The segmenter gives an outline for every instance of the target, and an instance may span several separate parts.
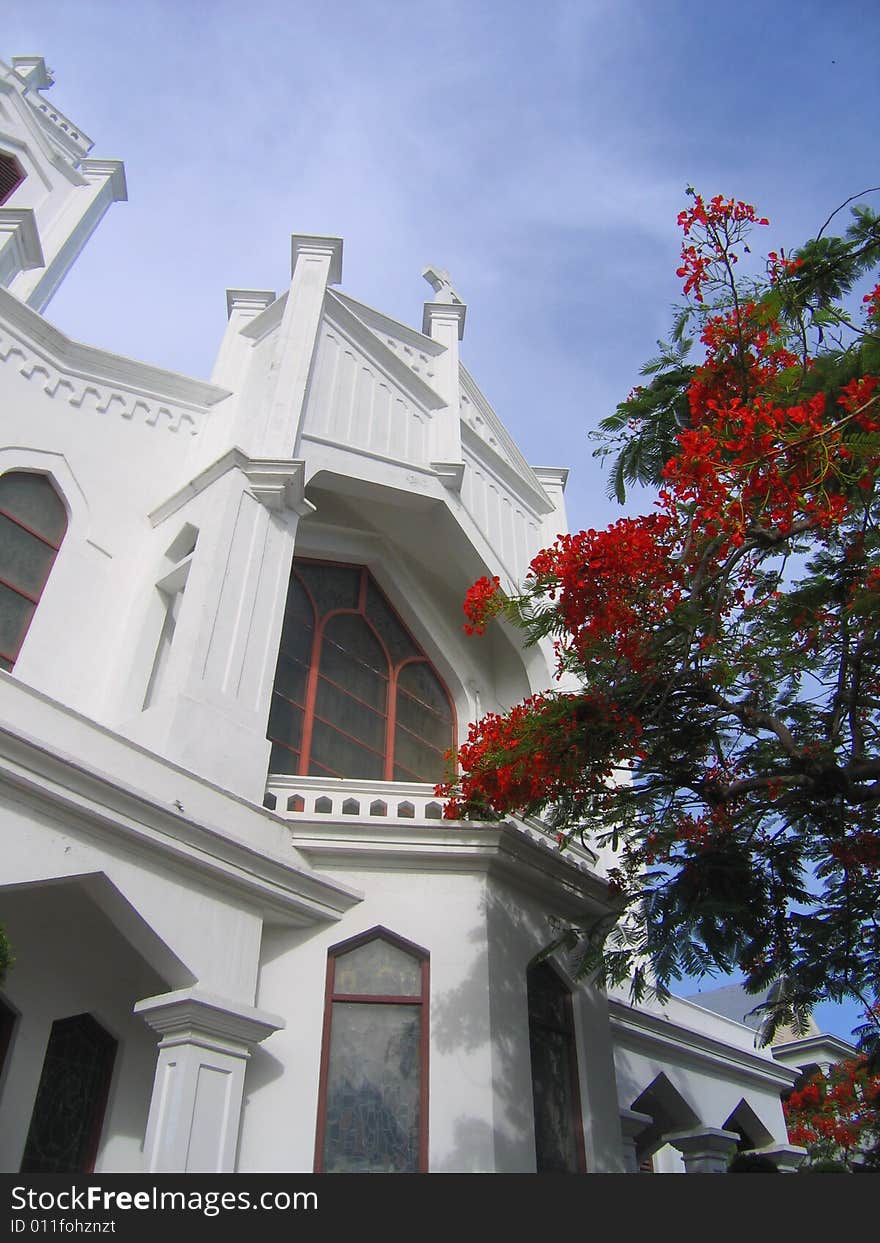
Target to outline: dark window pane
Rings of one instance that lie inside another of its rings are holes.
[[[12,660],[16,656],[26,633],[35,609],[34,604],[4,585],[0,583],[0,651]]]
[[[301,743],[302,733],[303,713],[302,709],[277,695],[274,694],[270,711],[270,715],[268,737],[274,741],[279,742],[292,749],[299,750]]]
[[[302,663],[296,662],[282,653],[279,658],[275,682],[275,691],[286,698],[304,706],[305,702],[308,673],[308,663]]]
[[[38,599],[56,555],[56,549],[17,525],[4,515],[0,514],[0,578]]]
[[[350,735],[375,750],[384,754],[386,733],[386,717],[320,677],[317,688],[315,710],[316,717],[335,726],[340,732]]]
[[[384,757],[368,749],[326,724],[315,719],[313,728],[309,772],[312,776],[328,774],[343,777],[381,780],[384,773]]]
[[[90,1015],[83,1014],[53,1023],[47,1048],[21,1169],[21,1173],[87,1173],[93,1168],[117,1043]]]
[[[13,471],[0,476],[0,507],[37,532],[57,548],[60,544],[66,531],[67,521],[65,508],[53,486],[44,475],[18,471]]]
[[[361,572],[359,568],[307,562],[295,560],[294,564],[296,572],[307,586],[315,602],[320,617],[340,609],[357,610],[360,588]]]
[[[374,938],[359,947],[335,956],[334,993],[386,996],[420,996],[422,987],[420,961],[415,956],[379,937]]]
[[[441,781],[445,774],[445,766],[444,753],[427,745],[399,726],[395,729],[395,764],[408,774],[400,779],[414,781]]]
[[[270,761],[270,772],[277,774],[298,774],[300,770],[300,753],[289,750],[280,744],[272,742]]]
[[[320,673],[329,680],[346,689],[353,695],[381,711],[386,708],[388,665],[381,647],[361,617],[354,615],[342,615],[330,619],[325,629],[321,649]]]
[[[395,1173],[419,1171],[420,1066],[420,1039],[421,1007],[402,1005],[377,1005],[358,1003],[334,1003],[332,1009],[332,1030],[327,1082],[323,1163],[326,1172]]]
[[[577,1173],[583,1170],[580,1130],[577,1124],[580,1108],[575,1065],[575,1041],[568,989],[545,962],[530,969],[528,976],[529,1026],[537,1167],[539,1173]]]
[[[379,635],[390,655],[392,664],[396,666],[406,659],[418,656],[422,654],[401,623],[372,579],[368,577],[366,613],[367,617]]]

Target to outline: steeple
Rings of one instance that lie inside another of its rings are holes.
[[[0,284],[33,309],[42,312],[112,202],[126,199],[125,171],[120,161],[87,158],[93,141],[71,120],[44,99],[42,93],[53,85],[53,76],[41,56],[14,57],[11,67],[0,61]]]

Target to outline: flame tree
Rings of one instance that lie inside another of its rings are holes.
[[[465,598],[466,630],[478,634],[500,614],[520,629],[524,642],[552,641],[561,686],[475,723],[455,758],[454,776],[439,788],[448,818],[490,819],[514,813],[551,815],[563,842],[578,834],[617,852],[608,878],[621,915],[616,923],[567,928],[565,939],[578,949],[580,968],[607,983],[630,980],[636,997],[687,976],[741,970],[751,992],[784,979],[770,1022],[800,1022],[819,999],[860,998],[870,1015],[863,1036],[878,1031],[871,1004],[878,991],[880,868],[880,495],[880,218],[864,202],[850,208],[848,228],[839,237],[827,231],[841,209],[798,252],[771,252],[755,276],[749,238],[767,222],[748,204],[719,196],[707,201],[690,189],[690,206],[680,214],[684,295],[669,340],[643,370],[644,380],[600,427],[597,453],[612,456],[611,490],[623,501],[628,484],[649,484],[658,490],[651,512],[559,538],[535,557],[519,593],[506,595],[497,579],[481,579]]]

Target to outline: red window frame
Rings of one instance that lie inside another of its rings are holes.
[[[382,926],[376,926],[328,949],[321,1054],[314,1168],[314,1173],[323,1173],[329,1064],[331,1051],[333,1003],[401,1005],[421,1007],[419,1058],[420,1064],[418,1173],[428,1173],[428,1106],[430,962],[429,952]],[[421,990],[420,995],[387,995],[338,993],[334,991],[336,958],[374,940],[384,940],[419,961]]]
[[[0,500],[0,514],[22,530],[53,550],[53,555],[47,563],[44,576],[36,593],[26,589],[19,583],[13,581],[0,560],[0,583],[15,594],[33,604],[34,608],[19,636],[14,649],[6,650],[0,648],[0,667],[14,668],[33,619],[34,614],[44,591],[67,530],[67,513],[63,500],[50,476],[42,472],[15,470],[0,474],[0,480],[15,475],[35,475],[46,480],[56,499],[64,522],[57,543],[33,528]]]
[[[396,756],[396,740],[398,724],[398,694],[411,694],[398,684],[403,670],[414,665],[426,665],[443,691],[449,709],[449,748],[453,748],[458,737],[454,702],[445,683],[366,566],[333,561],[320,561],[309,558],[295,558],[291,573],[308,599],[312,610],[314,629],[303,704],[279,691],[277,672],[272,694],[304,713],[299,751],[272,734],[271,723],[267,735],[270,741],[297,756],[296,775],[309,775],[312,759],[312,741],[315,721],[325,724],[366,751],[372,752],[382,763],[381,781],[410,780],[414,782],[429,780],[407,769],[407,777],[395,777],[395,768],[406,769]],[[384,653],[388,668],[386,706],[383,712],[360,700],[348,688],[339,686],[321,670],[322,650],[328,625],[337,617],[359,616]],[[318,714],[316,704],[320,679],[385,719],[383,753],[343,729],[338,723]],[[356,608],[341,607],[321,613],[306,580],[296,572],[299,564],[353,570],[360,575]],[[367,598],[370,584],[383,601],[409,640],[417,654],[395,661],[387,646],[367,615]],[[400,728],[442,757],[446,752],[400,723]],[[332,771],[327,765],[321,764],[327,775],[344,778],[352,774]]]

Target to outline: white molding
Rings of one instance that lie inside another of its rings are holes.
[[[283,1017],[211,994],[194,987],[142,999],[134,1005],[134,1010],[151,1028],[162,1036],[161,1047],[184,1043],[205,1044],[205,1036],[218,1051],[241,1054],[243,1045],[248,1048],[262,1041],[274,1032],[287,1027]]]
[[[150,512],[148,519],[153,527],[160,525],[186,504],[230,471],[238,468],[247,477],[252,494],[269,509],[278,510],[286,508],[302,516],[314,513],[316,508],[305,498],[305,462],[297,459],[263,459],[251,458],[238,447],[234,447],[217,459]]]
[[[226,290],[226,296],[227,318],[230,318],[234,310],[239,310],[254,315],[260,313],[276,301],[276,292],[267,290],[248,290],[236,288]]]
[[[12,208],[2,207],[0,211],[0,236],[5,234],[10,240],[15,252],[15,266],[17,272],[43,267],[45,263],[33,208]]]
[[[19,690],[55,709],[59,717],[81,725],[82,755],[90,733],[105,756],[106,770],[96,768],[83,759],[73,757],[54,741],[51,746],[15,727],[0,724],[0,782],[57,817],[71,831],[102,841],[128,842],[164,864],[199,876],[202,881],[232,893],[271,920],[301,926],[337,919],[361,899],[359,893],[336,881],[305,870],[283,857],[281,843],[287,840],[286,824],[278,818],[201,779],[120,736],[98,726],[16,682],[13,676],[0,672],[0,691]],[[118,760],[139,752],[142,776],[152,790],[163,787],[178,791],[177,799],[166,803],[118,778],[112,756],[119,749]],[[215,824],[185,811],[187,802],[192,807],[211,807]],[[232,823],[251,840],[235,835],[225,826]]]
[[[667,1015],[659,1016],[609,997],[609,1013],[616,1044],[649,1050],[664,1062],[673,1065],[693,1061],[704,1064],[714,1072],[721,1068],[728,1074],[732,1071],[746,1079],[759,1082],[765,1087],[769,1084],[777,1093],[790,1088],[797,1078],[795,1073],[784,1068],[770,1058],[732,1045],[684,1026]]]
[[[336,330],[351,345],[362,352],[369,360],[389,381],[403,389],[424,412],[429,414],[446,407],[446,403],[437,390],[411,368],[352,311],[340,300],[331,301],[329,296],[325,301],[325,307],[322,327],[326,324]]]
[[[72,340],[6,290],[0,289],[0,327],[10,335],[0,334],[0,361],[18,363],[18,369],[25,378],[41,377],[46,394],[53,396],[62,388],[69,404],[79,409],[89,391],[96,395],[99,410],[108,410],[115,401],[119,403],[121,417],[132,418],[138,411],[147,425],[156,425],[163,414],[167,417],[169,430],[178,431],[184,421],[189,421],[196,432],[210,408],[230,395],[230,391],[211,384],[114,354]],[[177,407],[176,416],[167,406]]]
[[[338,284],[342,278],[343,239],[338,237],[317,235],[293,234],[291,238],[291,276],[294,271],[300,258],[305,256],[322,257],[329,256],[329,270],[327,284]]]

